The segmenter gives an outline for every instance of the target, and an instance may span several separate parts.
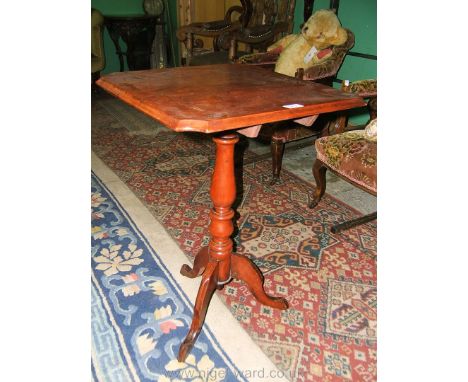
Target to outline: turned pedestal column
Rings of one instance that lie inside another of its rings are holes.
[[[215,289],[220,289],[233,278],[239,279],[245,282],[256,299],[263,304],[280,309],[287,309],[288,305],[286,300],[282,298],[272,297],[266,294],[263,288],[263,275],[253,262],[246,257],[232,253],[233,244],[232,240],[234,211],[231,207],[235,200],[236,194],[236,188],[234,170],[234,147],[239,138],[236,134],[227,134],[213,139],[216,145],[216,157],[210,192],[213,205],[210,215],[210,224],[209,229],[211,236],[209,245],[201,249],[195,258],[193,268],[185,264],[181,269],[181,274],[191,278],[202,276],[201,282],[196,299],[191,327],[179,350],[178,361],[183,362],[192,348],[200,332],[204,322],[208,306]]]

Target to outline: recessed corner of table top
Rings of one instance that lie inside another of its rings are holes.
[[[360,97],[324,85],[285,76],[264,68],[240,64],[223,64],[202,66],[155,69],[140,71],[118,72],[102,76],[97,82],[99,86],[123,101],[154,118],[175,131],[194,131],[206,133],[212,133],[242,128],[267,123],[365,106],[364,100]]]

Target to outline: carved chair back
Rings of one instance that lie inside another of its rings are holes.
[[[271,26],[279,22],[283,22],[288,24],[287,34],[292,33],[293,27],[293,23],[295,0],[248,0],[246,6],[251,8],[251,14],[248,27],[258,26],[260,25]]]

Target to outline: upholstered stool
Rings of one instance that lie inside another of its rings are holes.
[[[349,81],[343,81],[342,86],[342,91],[356,94],[364,98],[368,99],[367,107],[371,121],[377,118],[377,80],[373,79],[366,79],[364,80],[360,80],[349,83]],[[329,135],[343,132],[351,129],[355,130],[357,127],[348,126],[348,112],[340,112],[333,124],[329,128],[328,134],[323,135]],[[362,126],[357,126],[358,129],[362,129]]]
[[[364,130],[352,131],[320,138],[315,141],[317,157],[313,167],[313,173],[317,186],[309,207],[314,208],[320,201],[326,189],[326,170],[328,169],[345,180],[365,191],[375,196],[377,195],[377,119],[373,119]],[[335,226],[331,229],[333,233],[376,219],[377,212]]]

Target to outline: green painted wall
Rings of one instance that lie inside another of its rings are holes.
[[[299,33],[299,28],[302,23],[303,23],[304,19],[303,20],[304,4],[304,0],[296,0],[294,18],[294,25],[293,32],[295,33]]]
[[[338,14],[342,25],[352,30],[355,35],[355,45],[351,51],[373,55],[377,55],[377,0],[341,0]],[[377,61],[375,60],[351,56],[347,55],[338,73],[337,77],[342,80],[347,79],[353,81],[361,79],[377,79]],[[364,123],[368,120],[369,116],[366,109],[361,109],[361,111],[354,110],[350,119],[350,124],[360,124]]]

